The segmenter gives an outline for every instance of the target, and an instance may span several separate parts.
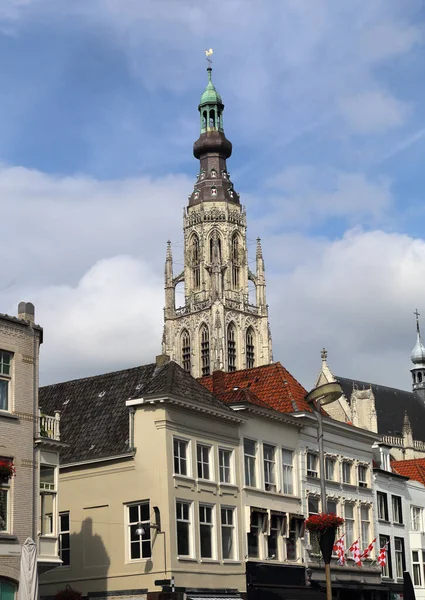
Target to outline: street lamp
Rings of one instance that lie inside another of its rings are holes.
[[[325,465],[323,429],[322,407],[326,405],[334,402],[340,398],[343,393],[341,386],[338,382],[330,382],[312,389],[305,397],[305,398],[312,408],[313,413],[317,419],[318,423],[318,437],[320,476],[321,498],[322,512],[327,513],[327,504],[325,480]],[[325,563],[326,591],[327,600],[332,600],[330,564]]]

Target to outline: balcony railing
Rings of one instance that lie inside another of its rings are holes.
[[[57,441],[60,441],[60,411],[56,411],[54,416],[50,416],[42,414],[39,410],[38,421],[38,438],[46,438]]]

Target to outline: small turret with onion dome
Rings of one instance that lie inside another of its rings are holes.
[[[417,336],[416,343],[411,353],[411,360],[414,366],[411,368],[412,378],[412,390],[425,401],[425,347],[422,342],[420,330],[419,319],[420,315],[417,310],[414,313],[416,317],[416,322]]]

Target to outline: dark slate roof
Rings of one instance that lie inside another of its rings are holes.
[[[414,439],[425,441],[425,404],[415,393],[407,391],[366,382],[340,377],[335,377],[341,385],[345,396],[349,401],[354,387],[361,390],[372,388],[375,399],[375,405],[377,413],[378,429],[378,433],[382,435],[388,435],[401,436],[405,412],[407,412],[412,428]]]
[[[118,455],[129,451],[129,411],[125,404],[127,400],[149,396],[174,394],[180,398],[190,400],[231,412],[231,410],[189,374],[174,362],[169,362],[160,367],[151,364],[91,377],[41,387],[39,391],[39,402],[41,410],[46,414],[53,414],[55,410],[61,410],[61,440],[69,445],[61,451],[61,464]]]

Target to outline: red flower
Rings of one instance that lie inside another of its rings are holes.
[[[307,519],[305,523],[306,527],[309,531],[323,532],[329,528],[336,528],[340,526],[344,523],[344,519],[338,516],[333,513],[321,513],[312,515]]]
[[[13,477],[16,473],[16,469],[12,461],[10,460],[0,459],[0,477],[5,477],[9,478]]]

